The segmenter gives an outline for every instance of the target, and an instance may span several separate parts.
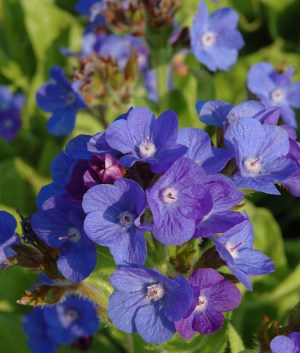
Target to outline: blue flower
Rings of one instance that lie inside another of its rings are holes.
[[[106,1],[104,0],[79,0],[76,5],[75,7],[76,11],[77,11],[83,15],[88,16],[89,16],[91,21],[94,21],[97,16],[106,8]]]
[[[201,174],[204,170],[193,161],[185,157],[181,157],[154,185],[154,186],[146,191],[147,199],[148,203],[153,215],[153,227],[152,231],[155,238],[167,245],[179,245],[191,239],[196,229],[196,222],[200,221],[209,213],[212,208],[212,198],[205,186],[202,185]]]
[[[281,116],[285,123],[289,124],[293,127],[297,127],[297,121],[296,123],[295,113],[292,108],[300,109],[300,81],[292,83],[291,81],[293,73],[293,67],[289,67],[286,72],[277,72],[270,63],[262,62],[263,63],[258,63],[252,66],[248,74],[247,85],[250,91],[256,95],[266,107],[275,106],[281,108]]]
[[[33,352],[34,353],[54,353],[55,349],[60,345],[48,334],[48,326],[45,319],[44,312],[41,308],[37,307],[30,312],[24,316],[22,324],[25,331],[29,337],[28,341],[28,345]]]
[[[106,140],[110,146],[126,155],[121,157],[120,161],[123,166],[129,167],[137,161],[146,162],[151,165],[151,170],[155,173],[160,173],[165,171],[180,157],[186,152],[187,148],[176,143],[178,132],[178,119],[174,112],[170,111],[165,112],[156,120],[154,114],[146,108],[141,107],[131,109],[128,115],[127,119],[122,119],[114,121],[108,128],[106,132]]]
[[[209,136],[206,132],[196,128],[183,128],[179,133],[177,142],[183,145],[188,147],[188,151],[186,152],[185,157],[193,160],[204,169],[207,174],[214,174],[218,172],[223,169],[226,164],[232,157],[231,153],[224,149],[212,147],[211,144],[211,140]]]
[[[98,329],[100,325],[95,306],[92,302],[84,298],[78,297],[69,297],[65,301],[54,306],[47,306],[44,310],[44,315],[46,323],[48,327],[47,330],[48,334],[52,339],[61,344],[70,344],[80,337],[88,337],[95,333]]]
[[[200,118],[200,120],[208,125],[216,126],[223,130],[226,130],[231,122],[244,118],[252,118],[258,120],[262,123],[273,124],[277,124],[280,116],[280,108],[276,107],[265,108],[263,104],[257,101],[252,100],[239,103],[238,105],[234,106],[229,103],[225,101],[219,100],[214,100],[206,102],[202,101],[197,101],[196,108]]]
[[[70,84],[67,80],[61,67],[53,67],[49,73],[53,80],[42,85],[37,92],[36,97],[38,105],[45,111],[53,113],[47,123],[47,130],[54,135],[61,136],[69,134],[74,129],[75,119],[78,110],[86,108],[86,105],[82,97],[79,95],[78,82]]]
[[[236,29],[238,22],[238,13],[230,8],[222,8],[209,15],[207,8],[204,1],[201,1],[200,3],[191,28],[191,49],[197,60],[207,66],[209,70],[213,71],[222,70],[228,70],[236,63],[239,49],[243,48],[244,42],[242,36]]]
[[[21,127],[21,111],[24,104],[24,96],[21,94],[15,94],[14,96],[6,86],[0,86],[0,138],[7,141],[13,140],[16,136],[17,133]]]
[[[203,184],[211,196],[213,205],[209,213],[197,224],[195,233],[193,237],[195,238],[201,236],[211,236],[217,233],[223,233],[244,220],[242,213],[231,211],[231,209],[239,204],[244,198],[243,193],[236,188],[232,180],[221,174],[216,175],[210,175],[202,178]]]
[[[96,265],[96,251],[95,246],[92,242],[86,235],[83,229],[84,214],[80,205],[74,205],[67,195],[57,195],[51,197],[44,202],[40,210],[33,214],[31,220],[31,224],[34,231],[46,244],[60,250],[60,255],[57,261],[58,268],[64,277],[75,283],[83,280],[92,272]]]
[[[198,269],[191,275],[188,281],[193,291],[193,302],[188,312],[180,321],[176,321],[175,324],[177,330],[184,339],[190,339],[196,332],[200,332],[202,334],[211,334],[218,330],[222,327],[224,320],[223,312],[228,312],[233,310],[241,303],[241,296],[240,292],[236,286],[227,280],[216,271],[208,268],[209,269]]]
[[[270,346],[272,353],[300,353],[300,332],[293,332],[285,336],[276,336],[271,342]]]
[[[212,239],[220,256],[226,263],[229,268],[239,281],[244,284],[247,289],[252,290],[250,275],[256,276],[273,272],[275,268],[272,260],[258,250],[252,249],[254,238],[253,228],[251,222],[245,213],[245,220],[232,228],[218,237]]]
[[[87,214],[84,224],[85,231],[89,238],[100,245],[109,247],[117,265],[143,265],[146,258],[146,243],[143,235],[143,231],[140,227],[140,218],[146,208],[145,195],[143,189],[135,181],[128,179],[117,180],[113,185],[98,185],[93,187],[84,195],[82,207]]]
[[[37,307],[23,317],[23,328],[29,337],[28,341],[28,345],[34,353],[53,353],[62,344],[75,344],[80,339],[87,339],[91,336],[98,330],[100,323],[97,316],[97,312],[94,304],[88,300],[80,297],[68,297],[62,303],[41,308]]]
[[[244,118],[232,122],[225,133],[225,146],[234,153],[239,170],[233,177],[236,186],[277,195],[281,193],[274,187],[274,183],[283,181],[294,174],[297,169],[297,163],[287,156],[289,152],[290,146],[289,138],[287,132],[282,128],[278,126],[267,124],[262,125],[260,121],[250,118]]]
[[[4,211],[0,211],[0,265],[3,265],[6,260],[16,255],[16,253],[11,246],[20,244],[20,240],[18,236],[15,232],[17,225],[15,218],[9,213]]]
[[[109,315],[113,323],[122,330],[128,333],[138,332],[144,340],[150,343],[161,343],[170,339],[176,331],[174,321],[180,320],[187,312],[191,304],[193,295],[189,284],[183,277],[177,276],[172,280],[156,271],[144,268],[122,268],[115,271],[110,278],[111,283],[116,289],[114,293],[110,296],[108,310]]]

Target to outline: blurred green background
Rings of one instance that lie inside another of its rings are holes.
[[[38,87],[49,79],[48,72],[53,65],[61,65],[69,72],[72,64],[59,53],[62,46],[76,50],[80,48],[83,28],[87,20],[74,13],[75,0],[0,0],[0,84],[7,84],[14,91],[23,92],[26,96],[26,103],[23,113],[23,127],[16,140],[10,143],[0,141],[0,208],[15,214],[15,209],[19,208],[23,214],[28,215],[36,209],[35,198],[41,186],[50,182],[50,162],[70,138],[80,133],[94,134],[104,128],[98,122],[86,113],[79,113],[74,133],[67,139],[53,137],[45,131],[46,116],[35,104],[35,93]],[[300,201],[284,191],[282,197],[258,194],[253,196],[246,208],[255,227],[256,247],[272,258],[276,265],[276,273],[254,279],[254,293],[246,292],[241,286],[244,296],[242,304],[232,315],[231,326],[208,338],[201,337],[188,344],[177,338],[159,348],[146,346],[136,335],[129,337],[116,329],[103,327],[98,334],[90,351],[107,353],[116,352],[144,353],[151,349],[155,352],[225,352],[240,353],[244,348],[242,341],[249,347],[255,346],[254,333],[265,313],[284,324],[289,311],[299,302],[300,284]],[[268,61],[276,65],[282,61],[295,67],[295,80],[300,80],[300,0],[220,0],[215,4],[207,0],[211,10],[228,4],[240,13],[240,28],[246,44],[240,53],[239,61],[230,71],[211,74],[201,68],[191,56],[186,59],[191,71],[186,77],[175,77],[175,89],[164,98],[169,109],[175,110],[179,116],[181,126],[204,127],[199,121],[194,106],[196,100],[223,99],[235,104],[249,98],[245,85],[248,70],[252,64],[262,61]],[[37,275],[17,268],[0,274],[0,353],[27,353],[26,337],[21,328],[21,318],[28,308],[17,305],[16,300],[37,280]],[[177,16],[180,25],[190,25],[198,2],[194,0],[185,0]],[[133,105],[148,105],[143,88],[138,87],[133,98]],[[107,111],[110,122],[120,113],[113,109]],[[73,351],[62,347],[59,352]],[[299,126],[300,115],[297,111]]]

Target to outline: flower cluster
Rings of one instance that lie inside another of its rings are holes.
[[[21,111],[24,104],[24,96],[21,94],[12,94],[10,90],[5,86],[0,86],[0,138],[7,141],[13,140],[16,136],[17,133],[21,127]]]
[[[89,348],[92,342],[92,336],[98,329],[100,324],[97,316],[97,312],[94,304],[86,299],[78,297],[68,297],[65,301],[55,306],[50,306],[43,308],[36,307],[23,318],[23,328],[29,337],[28,344],[34,353],[53,353],[61,344],[70,344],[78,348],[85,350]]]
[[[42,189],[37,200],[39,210],[31,216],[31,226],[36,235],[46,244],[59,252],[56,264],[62,275],[73,283],[78,283],[90,275],[96,264],[95,244],[108,247],[115,262],[119,267],[110,279],[115,291],[109,299],[108,314],[115,325],[126,332],[138,332],[147,342],[160,343],[170,339],[177,330],[182,337],[188,339],[198,332],[205,334],[214,332],[222,326],[224,318],[222,313],[235,309],[240,303],[240,294],[237,288],[213,268],[199,269],[195,257],[189,265],[189,269],[180,273],[189,276],[188,280],[181,275],[173,276],[176,267],[170,272],[166,269],[163,274],[143,266],[150,254],[148,232],[152,233],[154,243],[164,246],[179,246],[206,237],[216,249],[220,261],[227,265],[234,277],[252,291],[250,277],[272,272],[275,268],[272,260],[253,247],[253,227],[247,215],[233,209],[244,200],[239,181],[234,174],[232,179],[226,176],[228,168],[234,161],[239,165],[233,148],[243,151],[247,157],[260,160],[258,155],[248,155],[244,131],[248,131],[251,124],[260,131],[267,127],[276,129],[267,142],[264,134],[264,144],[272,142],[277,133],[290,144],[286,131],[274,125],[264,125],[258,120],[251,118],[241,118],[228,122],[225,136],[226,148],[212,147],[210,138],[204,131],[194,128],[185,128],[178,132],[178,119],[174,112],[166,111],[157,118],[144,106],[131,109],[111,123],[105,132],[91,136],[81,135],[70,141],[65,150],[56,156],[51,165],[53,182]],[[286,170],[296,171],[296,163],[287,160]],[[261,177],[261,184],[273,185],[274,179]],[[275,150],[270,158],[280,158]],[[290,176],[280,169],[277,174]],[[256,177],[253,171],[247,179]],[[256,131],[252,134],[261,138]],[[256,189],[248,183],[248,188]],[[268,192],[270,188],[260,188]],[[274,169],[271,175],[277,175]],[[239,152],[242,161],[244,156]]]

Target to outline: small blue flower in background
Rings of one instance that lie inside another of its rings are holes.
[[[174,321],[177,321],[184,317],[191,305],[193,296],[191,288],[187,280],[180,276],[171,279],[154,270],[143,268],[122,268],[115,271],[110,278],[111,283],[116,289],[114,293],[110,296],[108,310],[109,315],[113,323],[122,330],[128,333],[138,332],[145,341],[151,343],[161,343],[170,339],[176,331]]]
[[[17,133],[21,127],[21,111],[24,104],[24,96],[21,94],[12,94],[10,90],[5,86],[0,86],[0,139],[8,141],[13,140],[16,136]]]
[[[293,127],[297,127],[297,123],[295,113],[292,108],[300,109],[300,81],[292,83],[293,67],[289,67],[286,72],[277,72],[272,64],[264,62],[258,63],[252,66],[248,73],[247,86],[249,90],[257,96],[266,107],[276,106],[281,108],[281,116],[285,123],[289,124]]]
[[[127,119],[122,119],[114,121],[108,128],[106,132],[106,140],[110,146],[126,155],[120,158],[120,162],[124,167],[129,167],[138,161],[143,162],[148,162],[151,166],[151,170],[155,173],[160,173],[165,171],[179,158],[186,153],[187,148],[181,145],[176,142],[178,134],[178,119],[175,113],[171,111],[164,111],[156,120],[154,114],[148,108],[142,107],[138,107],[132,109],[128,114]]]
[[[241,283],[243,283],[248,290],[252,290],[250,275],[256,276],[273,272],[275,269],[273,261],[258,250],[252,248],[254,240],[254,233],[251,221],[244,212],[245,219],[244,221],[236,225],[220,236],[214,238],[210,238],[214,241],[217,250],[220,256],[226,263],[229,268]]]
[[[86,233],[90,239],[100,245],[109,247],[117,265],[143,265],[146,259],[147,250],[146,249],[146,242],[143,235],[143,231],[140,227],[140,219],[146,207],[145,194],[142,188],[135,181],[128,179],[123,179],[115,181],[114,185],[103,184],[92,187],[84,196],[82,205],[84,210],[87,214],[84,224],[84,228]]]
[[[89,17],[91,21],[94,21],[99,14],[106,8],[106,1],[104,0],[79,0],[75,6],[75,10],[84,15]]]
[[[285,336],[276,336],[271,342],[270,346],[272,353],[300,353],[300,332],[293,332]]]
[[[9,213],[4,211],[0,211],[0,269],[2,264],[5,266],[4,262],[8,259],[16,255],[15,251],[14,251],[11,246],[20,244],[20,240],[15,232],[17,225],[15,218]]]
[[[199,332],[202,334],[209,334],[213,333],[221,328],[224,322],[224,317],[223,312],[228,312],[233,310],[238,307],[241,301],[241,294],[237,287],[227,280],[215,270],[209,268],[207,269],[198,269],[191,275],[188,281],[192,288],[193,292],[193,301],[191,306],[184,318],[179,321],[176,321],[175,324],[177,331],[184,339],[189,339]]]
[[[42,308],[36,307],[23,318],[23,327],[25,331],[29,336],[28,345],[34,353],[52,353],[62,344],[76,344],[78,339],[90,338],[98,329],[100,325],[95,306],[92,302],[84,298],[78,297],[68,297],[64,302],[54,305]]]
[[[83,99],[79,93],[79,89],[78,88],[79,82],[77,81],[71,84],[67,80],[62,68],[58,67],[53,67],[50,72],[51,81],[42,85],[37,92],[36,97],[37,102],[40,108],[47,112],[53,113],[47,123],[47,128],[50,133],[57,136],[63,136],[71,133],[74,128],[76,115],[79,109],[84,109],[87,107]]]
[[[69,297],[67,300],[54,306],[49,306],[44,309],[44,314],[46,322],[48,326],[48,334],[60,344],[71,344],[79,337],[88,337],[95,333],[98,329],[100,325],[95,306],[91,301],[80,297]]]
[[[191,49],[197,60],[205,65],[210,71],[217,71],[218,69],[227,71],[236,63],[239,49],[243,48],[244,42],[242,36],[236,29],[238,22],[238,16],[237,12],[230,8],[223,8],[219,9],[210,15],[204,1],[201,1],[200,3],[191,28]]]
[[[27,343],[29,347],[33,353],[54,353],[55,349],[59,346],[58,342],[54,341],[48,333],[47,330],[47,324],[45,320],[44,314],[44,310],[36,306],[31,312],[24,316],[22,324],[23,324],[23,328],[26,333],[29,337]]]

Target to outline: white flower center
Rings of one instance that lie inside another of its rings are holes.
[[[195,306],[195,311],[200,312],[200,311],[204,311],[206,309],[208,302],[206,297],[204,296],[199,296],[198,301],[198,303],[196,307]]]
[[[65,313],[65,316],[66,320],[70,323],[74,322],[78,317],[78,313],[75,310],[71,309],[69,311],[68,309]]]
[[[139,151],[142,158],[150,158],[154,156],[156,152],[156,148],[154,144],[152,142],[149,137],[147,137],[144,143],[142,143],[139,147]]]
[[[173,203],[177,201],[178,195],[177,190],[173,188],[165,188],[161,193],[161,198],[164,203]]]
[[[201,38],[201,42],[204,47],[212,47],[215,43],[217,35],[215,32],[208,31],[203,34],[202,34]]]
[[[272,92],[271,93],[271,99],[274,103],[278,103],[282,102],[285,98],[286,94],[285,95],[285,90],[281,89],[282,88],[278,88]]]
[[[244,242],[241,242],[236,245],[234,245],[229,242],[226,243],[226,248],[231,254],[231,255],[234,259],[238,257],[238,250],[237,250],[240,246],[244,244]]]
[[[5,119],[3,123],[4,127],[4,128],[9,129],[13,127],[13,121],[9,119]]]
[[[127,230],[132,226],[134,222],[134,218],[132,214],[128,211],[126,211],[119,214],[119,224],[124,228]]]
[[[70,228],[67,235],[62,236],[57,239],[62,240],[69,240],[75,243],[79,242],[79,241],[81,237],[80,231],[77,228],[73,227],[71,228]]]
[[[159,283],[155,284],[154,284],[147,287],[147,293],[145,297],[145,298],[150,300],[157,301],[161,299],[164,296],[165,292],[163,286]]]
[[[251,157],[244,160],[244,165],[249,175],[254,177],[260,174],[261,174],[262,167],[260,157],[254,158]]]

